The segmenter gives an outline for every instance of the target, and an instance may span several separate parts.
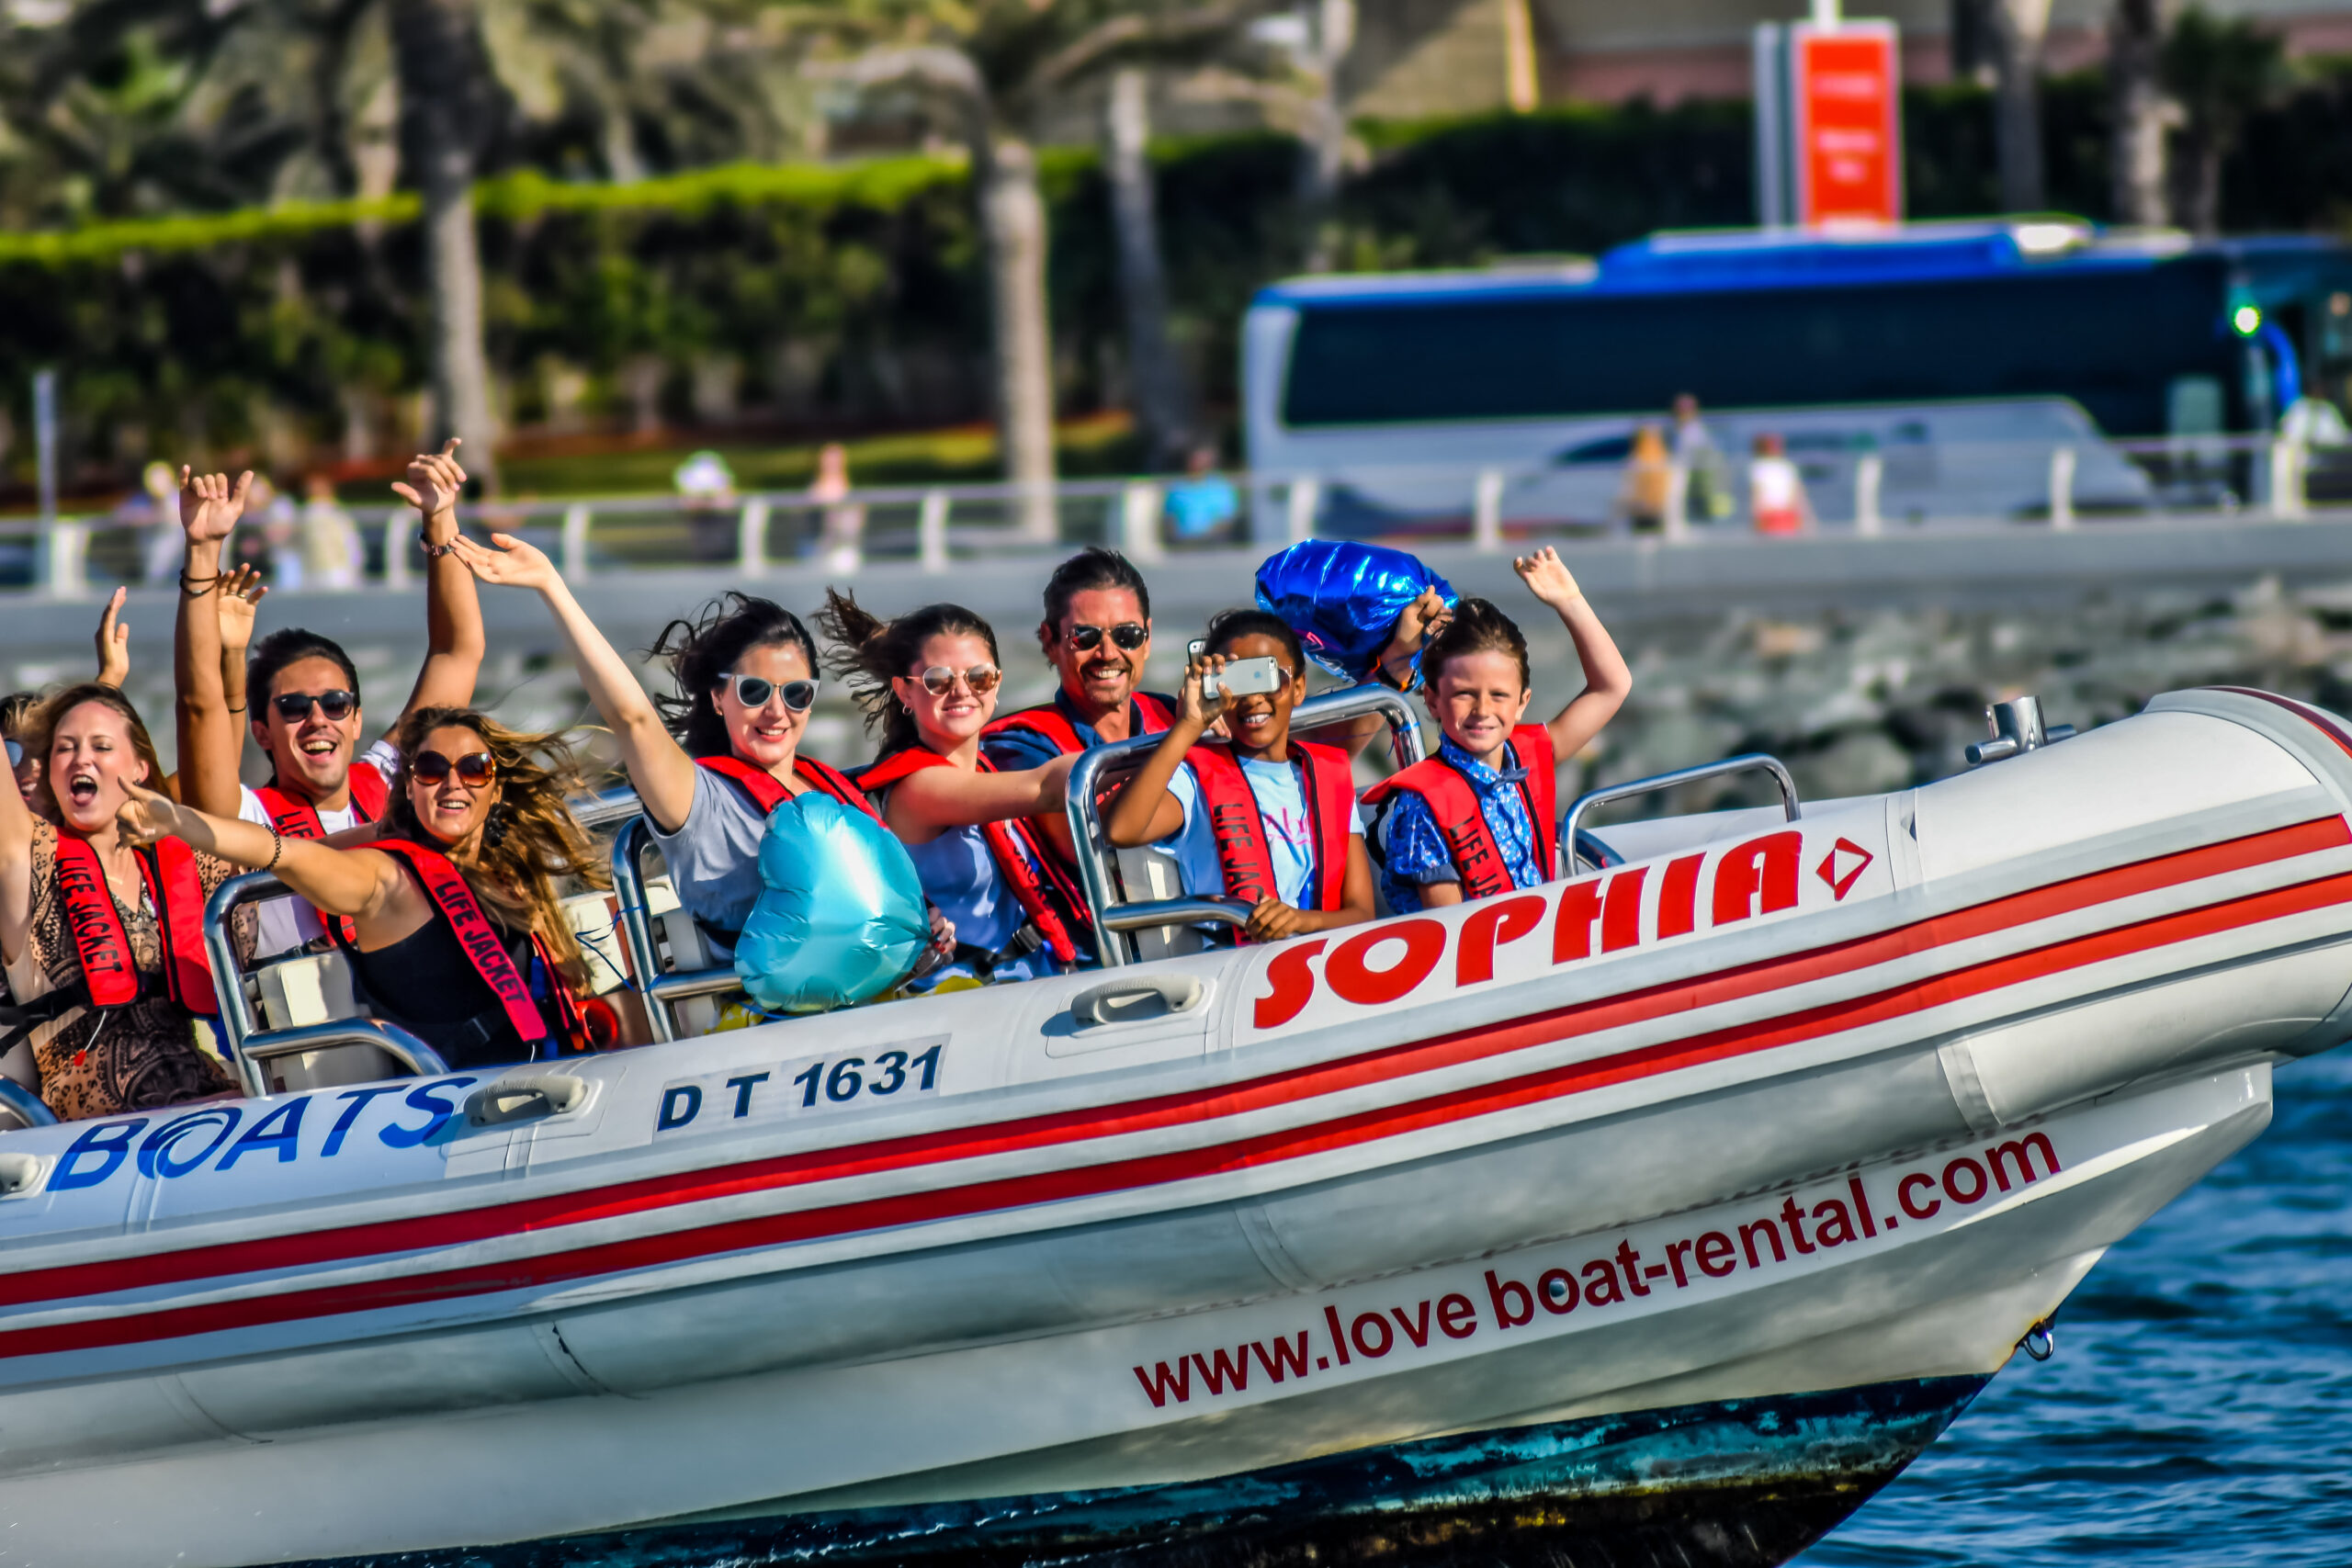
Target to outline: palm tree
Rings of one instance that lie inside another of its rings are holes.
[[[1170,337],[1168,292],[1159,246],[1153,181],[1147,153],[1148,129],[1148,77],[1141,68],[1127,66],[1114,73],[1107,103],[1105,162],[1111,197],[1119,281],[1134,403],[1151,467],[1175,468],[1188,456],[1196,437],[1191,394]]]
[[[2110,164],[2113,214],[2120,222],[2154,227],[2167,222],[2165,142],[2170,116],[2159,75],[2163,32],[2160,0],[2118,0],[2109,19],[2109,85],[2111,107]]]
[[[2040,75],[2052,0],[1991,0],[1989,7],[1996,71],[1996,137],[2001,202],[2009,212],[2036,212],[2045,207],[2044,163],[2040,108]]]
[[[467,468],[492,491],[497,488],[489,371],[484,345],[480,253],[473,208],[475,172],[497,108],[472,0],[390,0],[390,17],[401,96],[403,155],[421,194],[430,298],[429,365],[436,428],[462,437]]]
[[[2222,164],[2242,135],[2247,119],[2279,95],[2289,77],[2281,39],[2244,18],[2219,19],[2197,5],[2183,13],[2162,47],[2161,70],[2165,85],[2180,104],[2183,115],[2180,214],[2186,224],[2202,236],[2219,233]]]
[[[992,388],[1006,468],[1016,488],[1021,530],[1028,536],[1047,540],[1056,536],[1051,355],[1046,290],[1046,219],[1029,137],[1039,109],[1057,96],[1117,66],[1224,36],[1264,9],[1268,0],[1160,0],[1121,7],[1110,0],[979,0],[953,10],[909,0],[869,0],[865,6],[839,6],[803,13],[806,24],[855,54],[840,74],[861,89],[911,88],[966,146],[989,283]]]

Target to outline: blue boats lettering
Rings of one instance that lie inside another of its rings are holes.
[[[430,1113],[430,1119],[420,1128],[406,1128],[396,1123],[385,1126],[379,1133],[379,1140],[387,1146],[397,1148],[417,1147],[430,1142],[458,1114],[458,1103],[442,1097],[442,1091],[459,1089],[479,1081],[475,1077],[466,1076],[440,1080],[415,1088],[405,1098],[406,1106]]]
[[[124,1162],[139,1132],[148,1124],[148,1118],[137,1118],[127,1122],[97,1123],[84,1130],[61,1158],[47,1182],[47,1190],[53,1192],[95,1186],[106,1180]],[[96,1168],[76,1168],[82,1160],[96,1158]]]
[[[297,1159],[302,1114],[309,1102],[307,1096],[290,1100],[266,1113],[251,1126],[222,1154],[216,1168],[222,1171],[229,1170],[239,1157],[273,1148],[280,1164]]]
[[[150,1133],[138,1150],[141,1173],[152,1179],[175,1179],[194,1170],[223,1145],[242,1120],[242,1112],[233,1106],[215,1106],[174,1119]],[[211,1135],[192,1156],[176,1160],[172,1157],[175,1145],[193,1142],[209,1129]]]

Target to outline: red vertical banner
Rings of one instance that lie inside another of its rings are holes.
[[[1864,21],[1826,29],[1801,23],[1791,28],[1790,65],[1795,219],[1800,225],[1900,222],[1903,217],[1899,61],[1896,29],[1892,23]]]

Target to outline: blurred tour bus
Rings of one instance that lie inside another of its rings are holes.
[[[2172,231],[2104,231],[2070,220],[1924,223],[1858,233],[1740,231],[1658,234],[1589,260],[1511,263],[1484,270],[1333,276],[1283,281],[1257,294],[1243,326],[1243,412],[1259,537],[1278,537],[1292,522],[1285,479],[1312,478],[1318,531],[1361,535],[1459,529],[1481,472],[1500,473],[1508,523],[1605,525],[1635,428],[1668,423],[1678,395],[1696,396],[1703,427],[1702,489],[1734,491],[1753,435],[1775,432],[1804,468],[1815,512],[1831,520],[1851,517],[1859,457],[1879,456],[1881,515],[1891,520],[2047,514],[2056,451],[2070,449],[2072,505],[2086,513],[2221,504],[2258,498],[2269,468],[2254,448],[2305,395],[2342,402],[2352,381],[2352,254],[2332,241],[2297,237],[2199,243]],[[2335,411],[2305,402],[2298,421],[2341,432]]]

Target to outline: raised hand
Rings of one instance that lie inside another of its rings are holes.
[[[100,683],[119,689],[124,683],[130,670],[127,646],[129,628],[118,618],[127,598],[127,588],[118,587],[109,598],[103,611],[95,637],[98,668],[96,679]]]
[[[1416,652],[1451,619],[1452,611],[1434,586],[1425,589],[1400,615],[1392,633],[1391,649],[1405,655]]]
[[[251,644],[258,604],[269,590],[261,581],[258,570],[247,564],[224,573],[216,590],[215,606],[222,649],[230,655],[242,655]]]
[[[180,807],[167,796],[124,778],[119,778],[126,797],[115,813],[118,834],[125,844],[134,848],[145,847],[176,832]]]
[[[1514,570],[1538,599],[1556,611],[1583,597],[1582,592],[1553,547],[1546,546],[1531,556],[1515,558]]]
[[[243,514],[254,475],[248,469],[232,485],[225,474],[196,475],[184,464],[181,476],[180,521],[190,544],[216,543],[226,538]]]
[[[451,550],[481,582],[541,591],[561,581],[557,568],[543,551],[514,536],[493,533],[489,547],[459,536],[451,541]]]
[[[454,511],[468,477],[454,457],[462,440],[450,436],[440,454],[416,454],[406,470],[405,481],[396,481],[390,488],[429,520]]]
[[[1224,655],[1206,654],[1189,663],[1178,694],[1181,720],[1204,727],[1221,716],[1228,700],[1221,688],[1215,698],[1204,697],[1203,677],[1211,671],[1221,672],[1227,662]]]

